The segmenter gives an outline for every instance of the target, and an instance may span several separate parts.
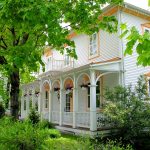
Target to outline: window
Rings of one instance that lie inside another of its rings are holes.
[[[99,108],[100,106],[100,81],[97,82],[96,91],[96,107]],[[90,87],[88,87],[88,109],[90,106]]]
[[[47,58],[46,71],[50,70],[52,66],[52,56],[51,56]]]
[[[24,98],[24,110],[26,110],[26,100]]]
[[[89,51],[89,57],[93,57],[97,55],[98,55],[98,37],[97,33],[93,33],[95,34],[92,34],[90,38]]]
[[[64,56],[64,65],[67,66],[69,65],[70,61],[70,57],[66,54]]]
[[[48,91],[45,91],[45,108],[48,108]]]
[[[73,93],[69,92],[71,93],[66,94],[66,103],[65,110],[66,112],[70,112],[70,107],[71,109],[70,105],[71,107],[71,94]]]

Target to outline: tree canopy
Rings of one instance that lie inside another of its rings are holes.
[[[11,86],[10,96],[11,104],[11,114],[17,118],[18,114],[18,99],[20,80],[24,75],[22,74],[27,73],[36,72],[39,64],[43,64],[41,60],[41,56],[43,52],[43,47],[46,41],[51,47],[56,49],[63,53],[64,47],[64,43],[74,48],[67,50],[68,54],[76,58],[74,42],[69,40],[67,37],[70,32],[70,29],[79,32],[83,32],[89,34],[97,31],[101,29],[111,32],[117,31],[117,21],[114,16],[104,17],[100,20],[98,16],[102,14],[102,9],[105,4],[112,4],[116,5],[120,4],[124,0],[80,0],[76,1],[72,0],[53,0],[55,1],[47,0],[1,0],[0,3],[0,64],[0,68],[7,78]],[[65,27],[61,25],[64,23],[68,23]]]

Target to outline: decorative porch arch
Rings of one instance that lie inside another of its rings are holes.
[[[100,78],[105,75],[110,74],[115,72],[105,72],[107,73],[103,73],[99,75],[96,79],[96,80],[95,82],[96,84],[99,79]]]
[[[51,82],[50,80],[45,80],[42,84],[42,89],[46,83],[47,84],[49,85],[49,89],[53,88],[52,87]]]
[[[78,75],[76,82],[76,86],[77,85],[79,80],[81,76],[85,75],[89,78],[89,82],[91,80],[89,74],[87,73],[80,73],[82,74]]]
[[[73,85],[74,88],[74,82],[72,77],[66,77],[63,82],[63,87],[65,87],[65,82],[70,79]]]
[[[52,84],[52,88],[54,88],[53,85],[54,87],[55,83],[59,83],[60,86],[60,80],[57,79],[53,81]]]

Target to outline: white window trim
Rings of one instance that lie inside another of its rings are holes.
[[[67,53],[65,48],[64,55],[64,67],[67,67],[71,65],[71,58]],[[69,61],[66,65],[66,58],[67,56],[69,60],[67,61]],[[68,47],[70,46],[66,47],[66,48],[70,48]]]
[[[88,55],[89,59],[92,59],[98,56],[99,56],[99,31],[98,33],[94,33],[89,37],[89,42]],[[95,35],[93,34],[96,34],[96,53],[93,55],[89,54],[91,53],[91,48],[90,50],[91,45],[90,44],[90,40],[91,36]]]

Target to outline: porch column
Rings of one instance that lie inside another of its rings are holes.
[[[74,82],[73,95],[73,128],[76,128],[76,115],[78,104],[78,91],[76,81],[76,77],[74,73]]]
[[[90,130],[92,131],[96,131],[97,130],[97,126],[96,111],[96,86],[95,75],[95,71],[94,70],[90,70],[91,83],[90,88]]]
[[[63,122],[63,80],[64,79],[60,78],[60,111],[59,122],[59,126],[62,126]]]
[[[52,100],[52,95],[53,91],[51,89],[49,92],[49,122],[53,121],[50,119],[52,119],[51,116],[52,111],[51,113]]]

